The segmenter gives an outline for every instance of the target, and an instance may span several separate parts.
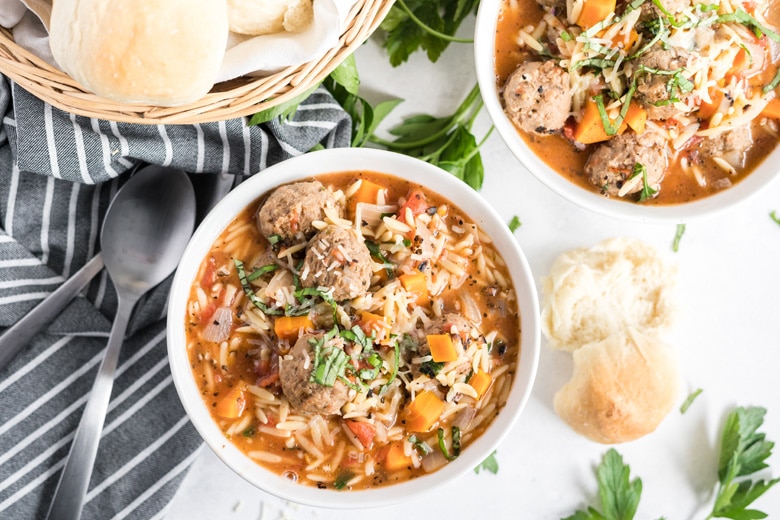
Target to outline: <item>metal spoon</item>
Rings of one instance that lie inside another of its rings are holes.
[[[148,167],[141,170],[120,189],[106,214],[100,237],[104,263],[118,293],[118,308],[110,334],[106,351],[76,433],[47,517],[52,520],[77,520],[81,514],[107,410],[120,350],[131,313],[140,297],[167,277],[176,267],[193,230],[196,210],[195,197],[191,183],[185,173],[164,168]]]

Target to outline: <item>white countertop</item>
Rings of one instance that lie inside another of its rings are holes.
[[[616,447],[644,486],[636,519],[706,519],[716,490],[719,437],[725,416],[736,406],[761,406],[769,409],[762,429],[770,440],[780,442],[780,226],[769,218],[770,211],[780,211],[780,182],[776,182],[754,199],[721,215],[688,224],[677,253],[672,252],[675,226],[623,222],[588,212],[559,197],[522,168],[495,131],[481,150],[486,172],[482,194],[508,222],[516,214],[523,225],[514,233],[528,259],[538,284],[556,256],[573,247],[591,246],[609,236],[633,236],[652,244],[678,265],[681,314],[674,329],[666,338],[679,352],[684,378],[680,404],[693,389],[704,389],[685,415],[674,408],[654,434]],[[494,518],[561,519],[588,505],[599,507],[594,469],[609,447],[580,437],[558,418],[552,407],[553,394],[571,377],[571,354],[551,350],[543,340],[536,386],[522,416],[497,451],[498,473],[469,474],[437,491],[399,506],[363,511],[321,510],[289,503],[254,488],[231,471],[205,446],[171,504],[168,520],[382,519],[415,518]],[[454,44],[434,66],[420,53],[394,70],[376,40],[371,40],[356,52],[363,96],[374,102],[392,97],[406,98],[381,128],[398,123],[402,116],[423,112],[438,115],[450,114],[475,83],[471,45]],[[778,484],[753,505],[773,517],[780,514],[780,488]],[[780,476],[780,443],[769,461],[771,469],[761,474],[764,479]],[[491,125],[483,109],[473,131],[479,140]]]

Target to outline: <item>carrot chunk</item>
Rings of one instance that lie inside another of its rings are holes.
[[[397,441],[392,443],[387,451],[384,464],[386,471],[391,472],[397,471],[405,468],[411,466],[411,458],[404,453],[403,442]]]
[[[382,330],[390,328],[390,325],[387,321],[384,316],[365,311],[360,313],[360,319],[358,324],[365,334],[370,335],[373,331],[378,333]]]
[[[489,373],[482,371],[476,373],[469,379],[468,383],[475,389],[477,393],[479,398],[483,397],[491,385],[493,380],[491,375]]]
[[[450,362],[458,359],[458,354],[456,350],[450,334],[431,334],[427,336],[427,342],[430,349],[431,355],[434,362]]]
[[[629,107],[626,113],[624,121],[635,133],[640,134],[644,132],[645,126],[647,119],[647,111],[637,103],[633,102],[630,102]]]
[[[376,204],[380,192],[387,189],[385,186],[363,179],[362,179],[361,183],[356,192],[350,197],[349,204],[349,209],[354,212],[356,205],[361,202],[371,204]]]
[[[222,418],[233,419],[241,417],[247,406],[246,389],[246,384],[242,380],[235,386],[217,402],[215,409],[215,413]]]
[[[770,101],[762,111],[761,115],[768,118],[780,119],[780,99],[777,98]]]
[[[428,302],[429,292],[428,294],[427,280],[425,274],[421,272],[415,272],[413,273],[406,273],[399,276],[399,281],[407,292],[416,296],[414,303],[417,305],[423,305]]]
[[[281,316],[276,319],[274,325],[274,331],[277,337],[284,340],[293,340],[298,338],[301,330],[310,330],[314,328],[312,321],[307,314],[306,316]]]
[[[445,407],[445,403],[432,392],[426,390],[417,394],[415,398],[407,407],[405,411],[405,425],[410,431],[417,432],[424,432],[429,431],[439,418]]]
[[[614,12],[616,7],[616,0],[585,0],[580,15],[575,23],[586,30],[606,18],[609,14]]]
[[[572,135],[576,141],[583,144],[590,144],[605,141],[613,137],[607,134],[596,102],[592,99],[588,98],[585,104],[581,121],[576,126]],[[625,119],[615,135],[620,134],[624,132],[627,126]],[[614,120],[609,122],[615,124]]]

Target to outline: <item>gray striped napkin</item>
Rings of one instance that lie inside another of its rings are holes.
[[[0,76],[0,112],[4,115],[0,136],[0,327],[9,327],[93,256],[98,248],[99,229],[108,204],[127,175],[121,175],[140,162],[172,166],[194,174],[219,174],[237,184],[250,174],[308,150],[319,143],[327,147],[349,146],[350,118],[324,89],[315,91],[288,122],[249,127],[245,118],[205,124],[182,126],[131,125],[76,116],[55,109]],[[113,287],[104,270],[77,299],[0,374],[0,519],[26,519],[44,518],[100,361],[117,303]],[[83,519],[160,519],[202,442],[188,421],[176,395],[167,363],[164,316],[170,278],[138,304],[121,356],[110,405],[83,515]]]

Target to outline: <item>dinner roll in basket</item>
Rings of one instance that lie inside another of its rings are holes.
[[[204,96],[212,88],[223,59],[228,37],[228,26],[226,0],[63,0],[56,0],[53,5],[50,28],[50,44],[53,55],[60,67],[84,87],[100,95],[120,102],[172,106],[190,103]]]
[[[646,336],[633,329],[629,329],[624,332],[612,335],[601,341],[584,345],[573,352],[574,370],[571,380],[558,391],[554,398],[554,407],[559,416],[575,431],[597,442],[611,444],[634,440],[654,431],[674,405],[678,395],[680,376],[678,362],[673,349],[657,338]]]

